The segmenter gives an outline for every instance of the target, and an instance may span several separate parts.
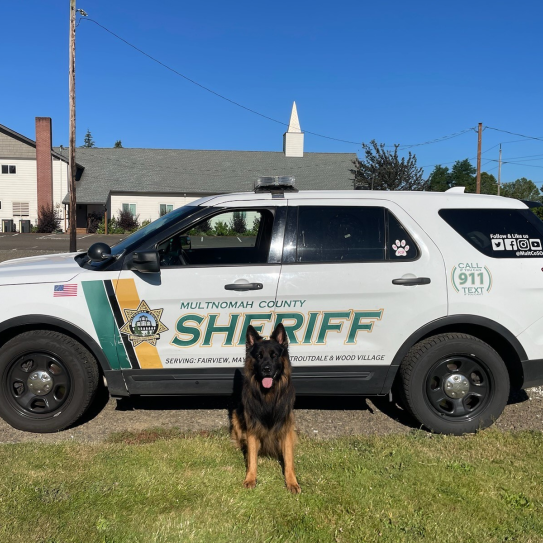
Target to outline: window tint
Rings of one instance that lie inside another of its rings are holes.
[[[273,213],[269,210],[254,210],[232,211],[224,212],[199,222],[189,230],[185,230],[162,242],[158,245],[161,267],[186,265],[207,266],[253,264],[262,264],[267,263],[272,233],[273,221]]]
[[[385,208],[369,207],[331,206],[301,206],[299,209],[297,251],[296,262],[338,262],[361,261],[379,261],[385,259]]]
[[[487,209],[443,209],[438,214],[455,230],[474,247],[487,256],[499,258],[543,257],[543,222],[539,219],[529,210]]]
[[[415,243],[404,227],[392,213],[388,211],[388,227],[389,231],[387,252],[388,260],[415,260],[419,255],[419,250]]]

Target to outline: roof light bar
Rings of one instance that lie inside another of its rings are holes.
[[[262,176],[255,181],[254,190],[256,192],[298,192],[294,185],[295,180],[295,176]]]

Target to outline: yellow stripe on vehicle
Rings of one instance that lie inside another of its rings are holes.
[[[126,309],[137,309],[141,301],[135,284],[133,279],[121,279],[112,281],[115,291],[116,297],[122,312]],[[141,368],[144,369],[161,368],[163,367],[156,347],[146,342],[143,342],[133,348],[135,352]]]

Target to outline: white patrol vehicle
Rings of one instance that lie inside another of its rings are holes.
[[[435,432],[460,434],[490,425],[503,411],[510,389],[543,385],[543,224],[522,201],[490,196],[462,194],[456,189],[445,193],[348,191],[297,192],[288,179],[262,179],[254,192],[203,198],[164,216],[112,247],[95,243],[87,253],[34,257],[0,264],[0,414],[12,427],[35,432],[56,432],[75,422],[90,405],[103,375],[112,396],[231,394],[240,387],[247,328],[250,324],[266,337],[281,321],[289,338],[294,383],[297,395],[386,395],[393,391],[420,424]]]

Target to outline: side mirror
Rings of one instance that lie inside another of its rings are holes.
[[[87,256],[89,257],[91,261],[96,262],[101,262],[110,258],[111,258],[111,249],[108,245],[104,243],[98,242],[90,246],[87,252]]]
[[[144,273],[160,273],[160,260],[158,251],[144,251],[140,252],[136,252],[132,254],[128,262],[128,269],[130,269]]]

